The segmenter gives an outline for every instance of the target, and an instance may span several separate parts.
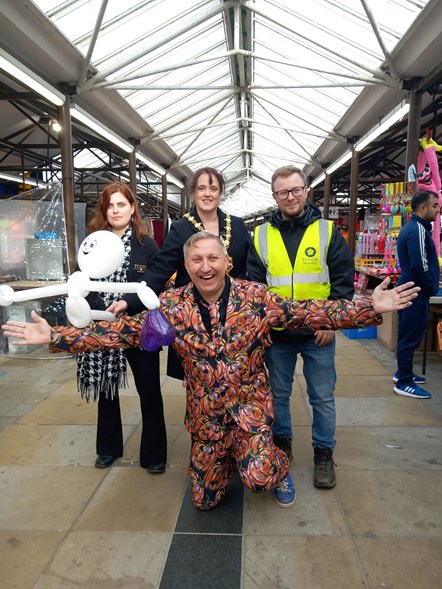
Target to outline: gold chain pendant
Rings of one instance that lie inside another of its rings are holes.
[[[231,219],[230,214],[226,213],[226,233],[225,238],[219,236],[224,243],[227,251],[229,249],[231,237]],[[187,213],[182,216],[185,218],[199,231],[206,231],[202,224],[197,221],[193,216]],[[231,256],[227,254],[227,273],[229,273],[233,267],[233,261]]]

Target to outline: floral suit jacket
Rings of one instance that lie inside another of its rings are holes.
[[[216,441],[223,436],[228,422],[234,421],[238,427],[250,432],[271,426],[273,419],[273,398],[264,367],[264,351],[270,329],[275,327],[304,328],[308,330],[352,328],[381,323],[382,319],[373,309],[370,298],[362,298],[353,302],[345,300],[297,301],[282,298],[266,289],[265,285],[231,278],[231,284],[224,326],[217,316],[219,302],[209,306],[212,319],[212,334],[207,333],[198,305],[195,300],[193,284],[165,292],[160,297],[161,309],[176,329],[176,338],[173,345],[182,360],[187,398],[185,424],[192,436],[204,440]],[[132,317],[125,317],[113,322],[96,322],[87,328],[57,327],[52,330],[51,351],[67,351],[75,353],[106,348],[124,348],[140,346],[140,333],[146,312]]]

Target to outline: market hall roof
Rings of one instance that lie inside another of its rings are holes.
[[[349,148],[349,141],[361,136],[407,96],[409,86],[418,78],[430,83],[441,78],[442,4],[439,0],[312,0],[308,2],[245,0],[139,0],[111,1],[4,0],[0,3],[1,17],[1,47],[52,84],[70,92],[72,102],[106,125],[124,140],[137,143],[137,150],[168,171],[170,177],[183,182],[195,169],[208,165],[221,169],[227,181],[223,209],[248,218],[273,206],[269,185],[272,170],[281,165],[295,164],[313,178]],[[2,137],[17,135],[20,121],[2,115]],[[2,75],[0,81],[12,83]]]

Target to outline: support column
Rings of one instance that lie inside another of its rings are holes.
[[[329,219],[329,207],[330,203],[331,185],[331,177],[330,173],[325,175],[324,196],[324,215],[323,215],[325,219]]]
[[[136,156],[136,147],[130,154],[129,157],[129,186],[135,197],[137,197],[137,179]]]
[[[350,193],[350,206],[349,223],[348,244],[353,254],[355,253],[355,238],[356,232],[357,210],[357,204],[359,180],[359,152],[353,149],[351,161],[351,170]]]
[[[182,188],[180,194],[180,198],[181,216],[182,216],[187,212],[186,207],[186,193],[185,188]]]
[[[68,274],[72,274],[76,270],[77,264],[77,252],[75,222],[74,210],[75,190],[72,139],[72,132],[69,97],[67,97],[65,103],[58,108],[59,121],[61,126],[60,137],[62,174],[63,199],[66,233],[67,248]]]
[[[408,117],[407,138],[406,156],[405,175],[404,181],[408,181],[408,172],[409,168],[413,163],[417,167],[418,154],[419,150],[419,142],[422,101],[422,93],[419,91],[411,91],[410,96],[410,109]]]
[[[162,192],[162,197],[163,219],[163,241],[166,237],[168,232],[168,213],[167,190],[167,178],[166,174],[161,176]]]

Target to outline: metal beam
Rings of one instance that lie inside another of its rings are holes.
[[[357,204],[359,180],[359,152],[353,149],[351,161],[350,197],[349,231],[348,234],[348,244],[354,256],[355,250],[356,222],[357,218]]]
[[[115,63],[111,66],[102,70],[90,80],[80,86],[84,89],[91,89],[95,83],[103,81],[110,75],[122,69],[142,57],[152,52],[162,46],[200,25],[205,23],[211,18],[235,5],[237,3],[232,1],[228,1],[218,5],[211,9],[201,14],[196,18],[190,20],[180,28],[174,28],[173,33],[165,34],[160,40],[153,43]]]
[[[410,94],[410,110],[408,116],[407,141],[406,146],[406,155],[405,174],[404,181],[408,181],[408,170],[413,163],[417,170],[418,155],[419,149],[419,141],[422,101],[422,92],[412,91]]]
[[[59,107],[59,119],[62,129],[60,133],[61,160],[62,166],[63,208],[64,206],[68,261],[68,273],[71,274],[76,270],[77,264],[76,237],[74,209],[75,194],[74,185],[74,172],[72,142],[72,135],[70,111],[70,105],[69,100],[66,100],[63,105]]]

